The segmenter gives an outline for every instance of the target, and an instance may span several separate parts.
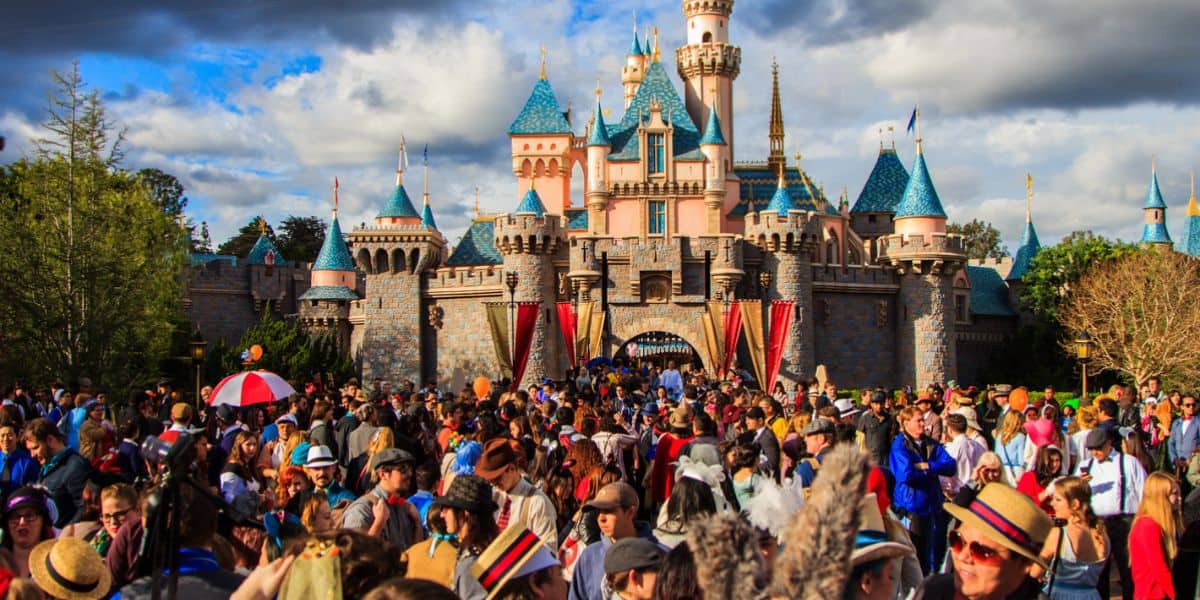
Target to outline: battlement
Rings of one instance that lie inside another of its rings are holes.
[[[1013,258],[1009,256],[999,258],[970,259],[967,263],[971,266],[976,266],[994,268],[998,269],[1006,267],[1011,268],[1013,262]]]
[[[734,0],[685,0],[683,4],[683,9],[685,17],[690,17],[702,14],[714,14],[727,17],[732,13]]]
[[[766,251],[792,250],[815,246],[820,238],[816,212],[793,210],[781,217],[774,211],[750,212],[745,217],[744,239]]]
[[[737,46],[724,43],[704,43],[702,44],[690,44],[676,49],[677,68],[680,75],[685,81],[703,76],[719,75],[736,78],[740,71],[741,49]]]
[[[879,265],[851,265],[829,264],[821,265],[813,264],[812,271],[814,284],[865,285],[877,286],[882,285],[896,285],[894,269]]]
[[[485,266],[440,267],[426,279],[426,289],[430,291],[462,289],[463,290],[476,290],[472,293],[484,292],[480,288],[494,288],[498,290],[504,289],[504,280],[505,270],[502,265],[489,265]]]
[[[960,234],[946,233],[929,233],[925,234],[894,234],[883,236],[879,239],[879,253],[881,257],[890,255],[926,253],[937,254],[961,254],[965,252],[963,238]]]
[[[496,218],[494,226],[494,244],[501,254],[526,253],[543,253],[550,254],[556,251],[559,245],[566,240],[566,229],[563,217],[547,213],[541,219],[531,213],[504,214]]]

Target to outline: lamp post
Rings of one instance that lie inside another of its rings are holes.
[[[519,386],[519,382],[515,380],[516,376],[515,335],[516,328],[515,317],[515,291],[519,282],[519,275],[514,271],[510,271],[506,273],[505,282],[510,294],[509,308],[510,340],[510,365],[512,369],[512,376],[514,380],[511,384],[514,390]]]
[[[189,340],[190,356],[195,369],[195,398],[196,406],[198,411],[203,409],[201,396],[202,374],[203,364],[206,357],[206,349],[207,343],[197,329]]]
[[[1081,365],[1082,371],[1082,396],[1086,399],[1088,392],[1088,387],[1087,383],[1088,379],[1087,364],[1091,357],[1091,352],[1093,343],[1089,334],[1085,330],[1075,339],[1076,351],[1076,356]]]

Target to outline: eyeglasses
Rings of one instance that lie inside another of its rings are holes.
[[[127,509],[107,514],[101,516],[101,521],[108,522],[118,523],[122,522],[132,509],[131,507]]]
[[[1005,558],[996,550],[985,546],[977,542],[966,542],[958,531],[954,530],[948,534],[948,541],[951,549],[954,554],[960,554],[965,548],[974,562],[990,566],[996,566],[1003,562]]]
[[[1183,403],[1181,406],[1185,408],[1193,408],[1197,405],[1194,403]]]

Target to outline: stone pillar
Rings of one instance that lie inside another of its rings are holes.
[[[495,227],[496,245],[503,257],[505,271],[514,272],[519,276],[514,298],[516,302],[539,302],[539,314],[530,347],[528,362],[520,384],[525,387],[547,376],[558,379],[563,376],[567,360],[560,333],[555,306],[557,296],[558,278],[553,263],[554,256],[564,239],[565,224],[559,216],[547,214],[540,219],[531,213],[518,213],[497,218]],[[515,338],[515,321],[509,329]],[[514,320],[515,312],[510,312],[510,321]],[[508,300],[507,288],[503,297]]]
[[[791,300],[795,302],[792,324],[785,345],[777,381],[782,381],[788,391],[800,379],[813,377],[815,369],[815,335],[813,321],[813,294],[812,267],[808,258],[810,250],[792,251],[764,254],[763,269],[773,273],[769,299]]]
[[[363,342],[359,354],[361,361],[364,387],[376,378],[397,383],[403,376],[419,383],[421,379],[421,359],[420,346],[422,317],[425,313],[421,299],[421,273],[398,272],[373,273],[367,276],[368,298],[363,302],[364,320]]]
[[[922,272],[910,269],[899,277],[900,285],[899,297],[900,301],[897,346],[898,372],[901,384],[912,384],[916,390],[933,383],[942,383],[956,377],[956,355],[954,327],[952,276],[942,273]]]

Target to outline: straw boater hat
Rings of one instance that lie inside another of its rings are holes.
[[[73,537],[65,537],[41,542],[30,552],[29,565],[32,577],[38,586],[51,596],[65,600],[94,600],[107,596],[111,583],[111,574],[94,548],[81,538]]]
[[[1046,538],[1053,525],[1049,516],[1026,495],[1002,483],[989,483],[983,487],[975,498],[966,507],[951,503],[945,503],[944,507],[954,518],[977,529],[990,539],[1027,558],[1045,569],[1048,565],[1039,556]]]
[[[885,523],[876,498],[876,494],[872,493],[864,495],[859,505],[859,512],[861,517],[858,531],[855,538],[855,546],[851,555],[852,566],[856,566],[881,559],[899,557],[914,554],[915,550],[911,547],[902,543],[891,541],[887,533]]]
[[[471,567],[471,573],[480,583],[488,595],[489,600],[510,580],[528,575],[544,569],[561,565],[561,563],[533,532],[521,527],[510,527],[500,534],[483,552]]]

